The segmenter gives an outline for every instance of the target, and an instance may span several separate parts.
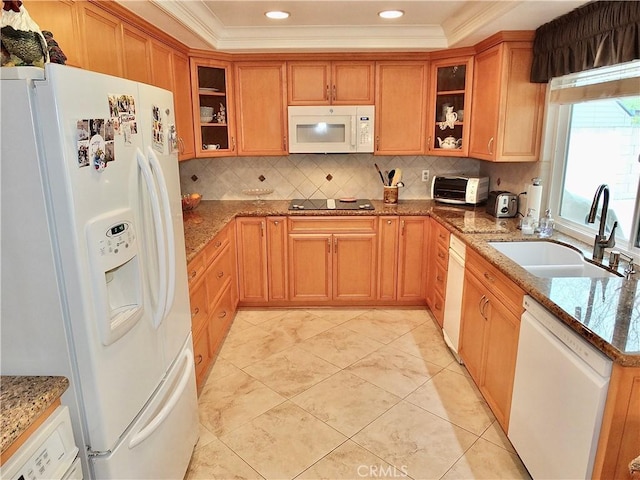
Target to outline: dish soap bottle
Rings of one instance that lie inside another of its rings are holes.
[[[523,235],[530,235],[534,234],[535,226],[534,209],[529,208],[526,216],[523,220],[521,229]]]
[[[551,216],[549,209],[546,209],[544,218],[540,219],[539,226],[539,238],[548,238],[552,236],[554,228],[554,220]]]

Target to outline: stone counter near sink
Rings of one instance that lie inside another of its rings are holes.
[[[257,206],[254,201],[203,201],[195,211],[185,213],[184,219],[187,260],[191,260],[229,221],[238,216],[290,216],[311,215],[317,216],[366,215],[427,215],[435,217],[447,228],[509,277],[527,293],[544,306],[575,331],[614,361],[624,366],[640,366],[640,291],[638,287],[638,279],[626,280],[620,277],[604,278],[542,278],[534,276],[490,246],[487,241],[538,241],[537,236],[524,235],[517,229],[518,219],[497,219],[487,214],[484,207],[464,207],[443,205],[429,200],[402,200],[396,205],[388,206],[379,200],[372,200],[375,210],[356,211],[347,210],[288,211],[289,201],[267,201]],[[591,256],[591,247],[567,236],[556,232],[550,240],[568,244],[579,248],[588,260]]]
[[[60,376],[8,376],[2,375],[0,379],[0,400],[1,442],[1,451],[3,455],[15,441],[65,392],[69,385],[68,379]]]

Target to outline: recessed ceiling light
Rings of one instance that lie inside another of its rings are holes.
[[[284,19],[289,18],[290,14],[289,12],[281,11],[270,11],[265,13],[265,17],[266,16],[271,19]]]
[[[398,18],[404,15],[404,11],[400,10],[386,10],[378,13],[378,14],[381,18],[388,19],[393,19]]]

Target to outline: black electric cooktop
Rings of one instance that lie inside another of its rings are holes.
[[[327,199],[293,199],[290,203],[288,209],[291,210],[368,210],[375,210],[369,199],[356,199],[352,201],[344,201],[339,199],[335,199],[335,208],[330,208],[327,203]]]

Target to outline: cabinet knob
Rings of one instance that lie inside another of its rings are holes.
[[[185,147],[184,142],[182,138],[183,137],[178,137],[178,141],[179,153],[184,153],[185,151]]]
[[[483,272],[485,273],[483,274],[486,279],[492,283],[494,283],[496,279],[487,272]]]
[[[487,150],[488,148],[488,152],[491,156],[493,154],[492,147],[494,141],[494,137],[491,137],[489,141],[488,140]]]
[[[219,240],[217,241],[216,241],[214,245],[215,245],[216,248],[219,248],[221,246],[222,242]]]
[[[222,278],[224,276],[224,272],[222,271],[221,271],[217,273],[217,278]]]
[[[194,279],[197,274],[197,272],[198,271],[194,270],[190,272],[190,276],[191,280],[193,277]]]
[[[279,225],[279,221],[275,220],[277,221],[274,221],[274,225],[277,225],[275,226]]]
[[[198,315],[199,311],[200,313],[199,307],[196,307],[192,313],[191,317],[193,318]]]
[[[195,358],[195,365],[199,365],[203,360],[203,356],[200,354],[198,354]]]
[[[221,319],[226,317],[227,316],[227,312],[224,310],[218,315],[219,316],[217,317]]]

